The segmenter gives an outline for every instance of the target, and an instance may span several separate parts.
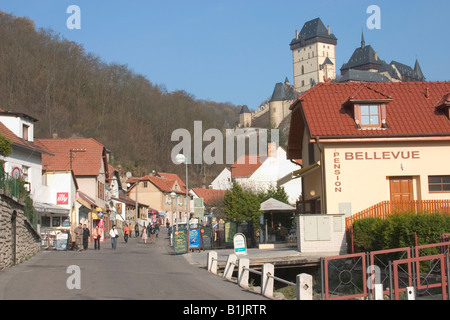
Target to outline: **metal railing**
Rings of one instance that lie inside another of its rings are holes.
[[[249,289],[249,272],[261,276],[261,287],[260,294],[268,298],[274,298],[274,282],[275,280],[287,285],[296,287],[296,294],[297,300],[312,300],[312,276],[304,273],[297,275],[297,279],[296,283],[275,276],[275,269],[273,264],[268,263],[262,264],[262,270],[260,271],[250,268],[250,260],[245,257],[237,258],[236,254],[230,254],[227,258],[223,274],[224,278],[231,281],[236,266],[238,270],[237,283],[241,288]],[[212,273],[217,275],[218,260],[216,251],[212,251],[208,253],[207,262],[207,270]]]

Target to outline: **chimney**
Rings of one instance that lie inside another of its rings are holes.
[[[295,33],[296,40],[300,39],[299,38],[299,34],[297,29]]]
[[[378,61],[378,55],[376,51],[374,55],[375,56],[375,60]]]
[[[52,136],[53,139],[58,139],[58,134],[57,133],[53,133]]]
[[[332,34],[331,33],[330,30],[330,26],[329,24],[327,30],[328,28],[328,35]]]

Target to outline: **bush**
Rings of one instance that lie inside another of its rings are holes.
[[[355,251],[360,252],[379,250],[381,250],[383,245],[380,235],[384,229],[387,221],[380,218],[366,218],[357,221],[354,223],[353,228]]]
[[[367,218],[356,221],[353,225],[354,245],[356,252],[369,251],[406,247],[415,245],[415,232],[417,235],[417,239],[418,245],[435,243],[440,242],[441,234],[450,232],[450,216],[437,213],[426,213],[420,212],[416,214],[411,212],[402,212],[397,214],[389,216],[385,221],[380,218]]]

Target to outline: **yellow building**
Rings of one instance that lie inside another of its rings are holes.
[[[300,213],[344,214],[349,217],[372,207],[380,212],[389,212],[394,206],[406,209],[449,210],[450,188],[450,82],[368,83],[355,82],[351,83],[321,83],[304,94],[291,106],[292,114],[288,146],[288,159],[303,159],[304,167],[293,174],[297,177],[302,177],[303,185],[303,199],[298,204]]]

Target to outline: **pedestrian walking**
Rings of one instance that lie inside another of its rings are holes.
[[[86,224],[84,224],[83,227],[83,248],[84,250],[88,250],[88,246],[89,242],[90,233],[89,229],[88,229]]]
[[[156,233],[155,231],[156,237],[157,238],[158,237],[160,229],[159,228],[159,223],[156,223],[155,225]]]
[[[96,250],[100,250],[100,244],[101,234],[98,225],[97,225],[94,230],[93,232],[94,244],[94,249]]]
[[[172,226],[169,225],[171,224],[167,224],[167,228],[169,237],[169,245],[172,246]]]
[[[143,229],[146,231],[148,239],[149,237],[150,239],[150,236],[151,232],[150,234],[151,228],[151,223],[148,224],[146,229]]]
[[[79,251],[81,251],[82,241],[82,234],[83,232],[82,225],[80,222],[79,225],[74,229],[75,239],[75,246],[74,250]]]
[[[146,244],[147,238],[148,238],[146,230],[145,223],[144,226],[143,230],[142,235],[141,237],[144,243],[145,244]]]
[[[117,229],[116,230],[115,225],[113,225],[112,228],[109,233],[111,237],[111,241],[112,249],[115,250],[116,248],[117,243],[117,239],[119,236]]]
[[[152,224],[150,231],[150,242],[151,244],[155,244],[156,232],[156,227],[153,225]]]
[[[136,223],[135,228],[135,236],[138,237],[139,237],[139,225],[140,224]]]
[[[128,224],[124,224],[123,228],[124,238],[125,243],[129,242],[128,241],[129,233],[129,229],[127,225]]]

